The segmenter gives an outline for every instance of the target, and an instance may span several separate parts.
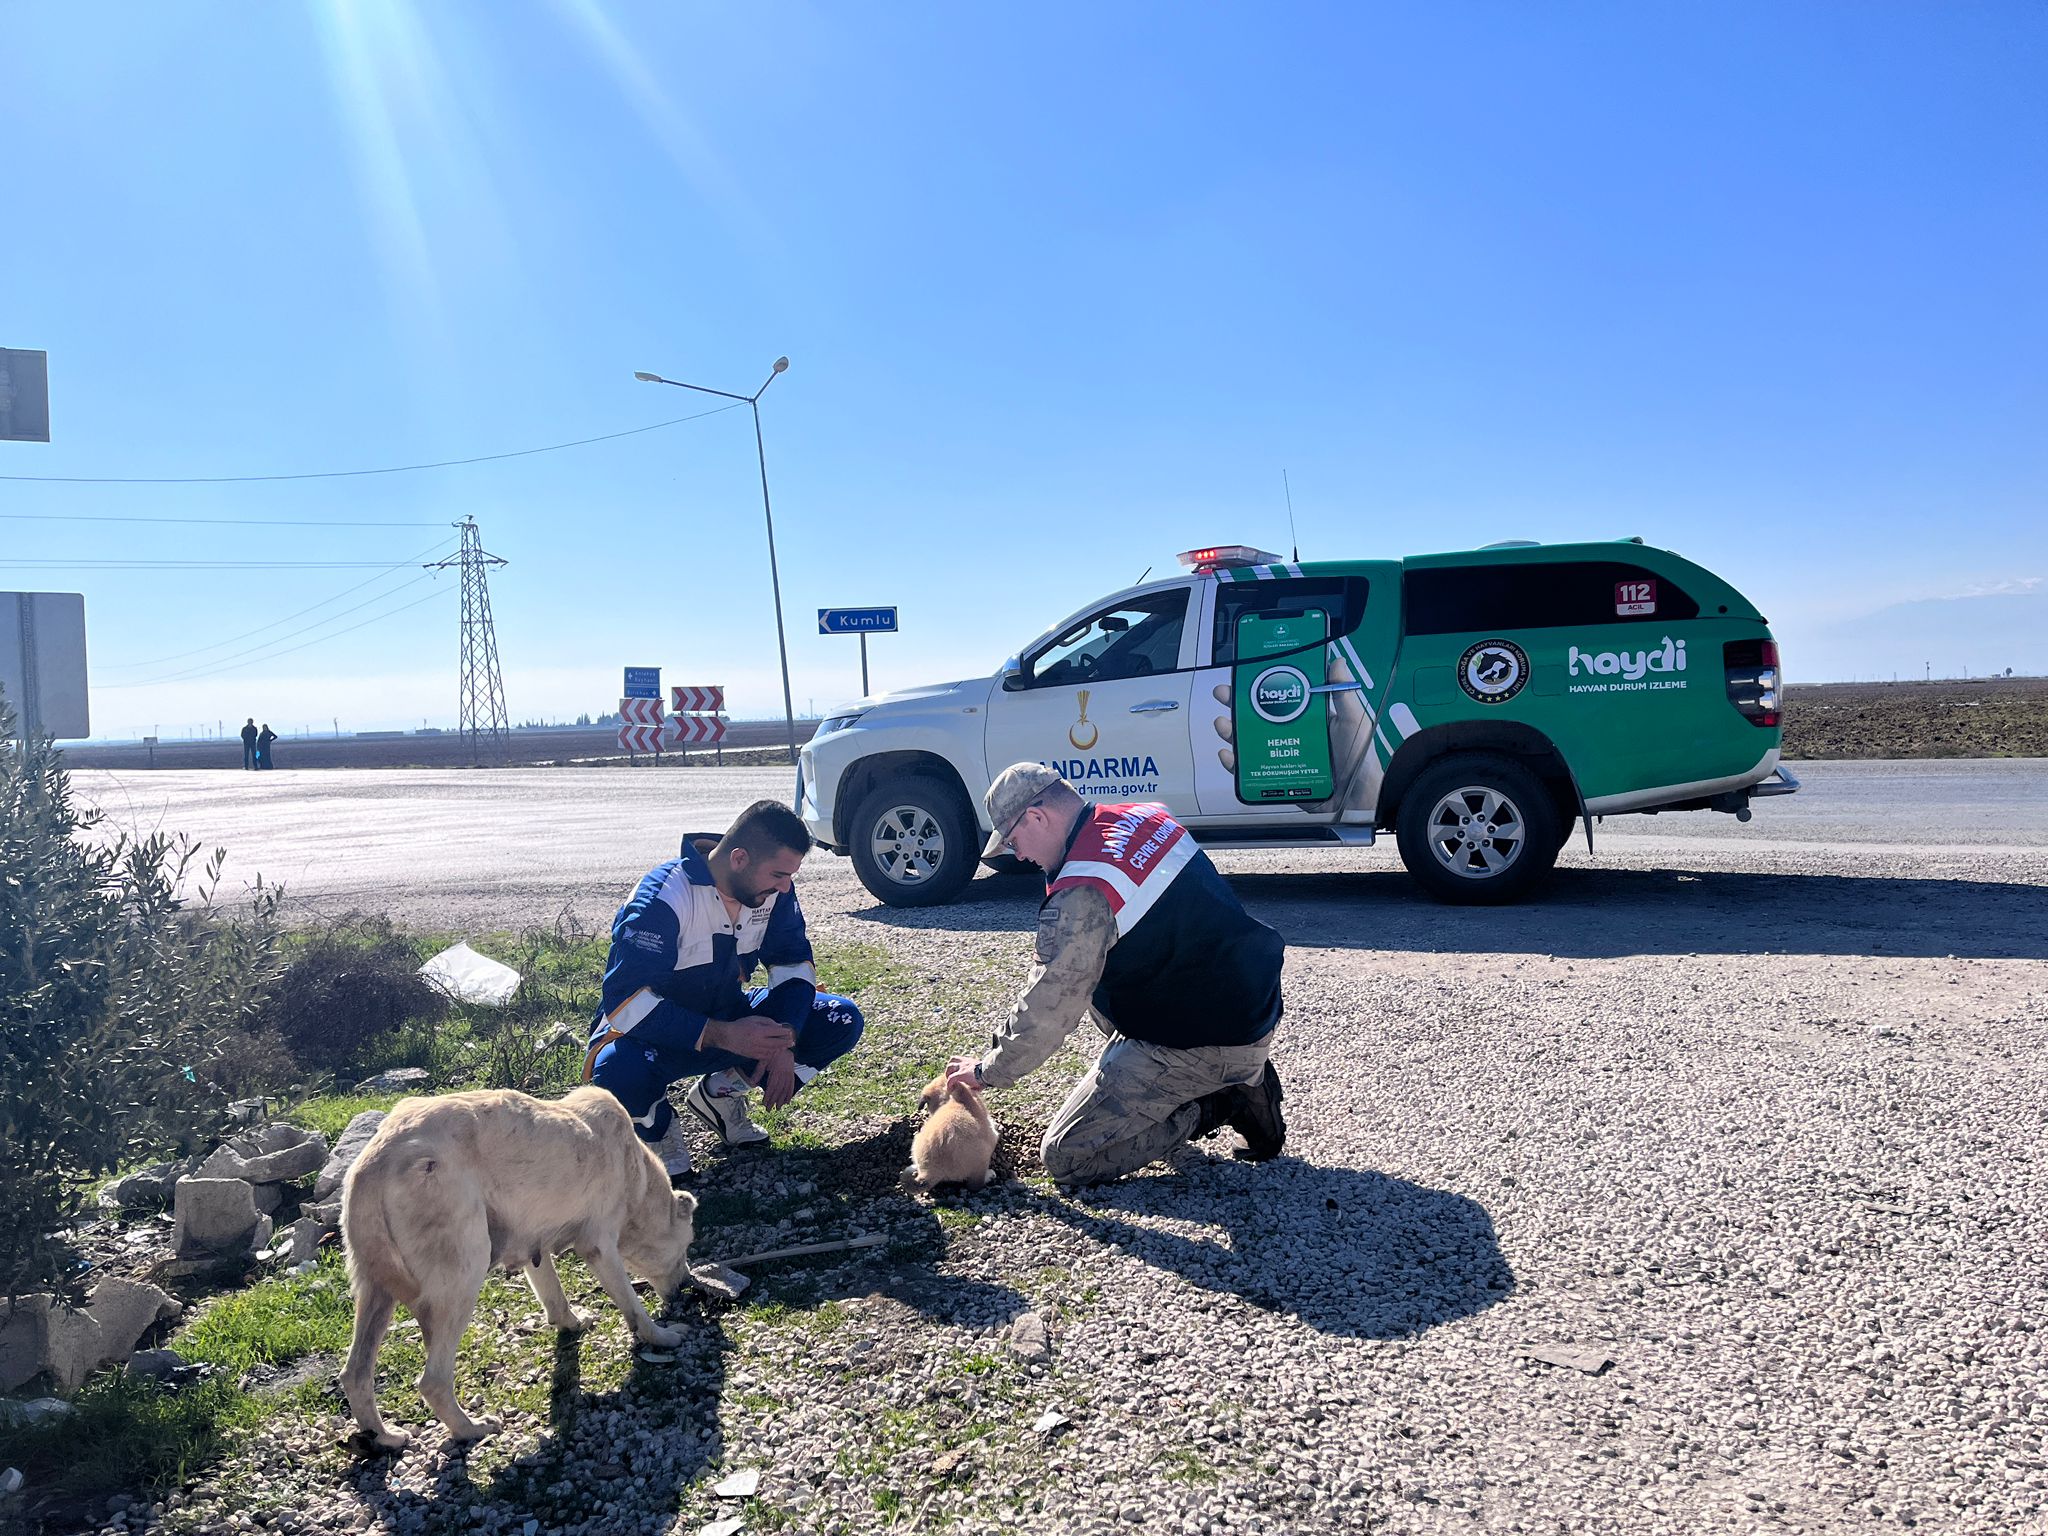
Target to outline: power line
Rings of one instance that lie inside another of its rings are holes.
[[[31,567],[55,569],[97,569],[120,570],[163,569],[188,570],[305,570],[390,569],[388,562],[368,561],[224,561],[119,558],[89,559],[56,558],[0,559],[0,567]]]
[[[417,562],[442,551],[456,540],[441,540],[402,561],[386,566],[383,571],[291,614],[220,641],[183,652],[131,662],[106,664],[106,670],[129,670],[158,665],[215,650],[289,622],[376,582],[391,572],[413,566]],[[396,591],[413,584],[409,582],[391,590]]]
[[[291,631],[243,651],[235,652],[154,678],[149,682],[164,682],[180,680],[194,673],[204,673],[209,669],[244,656],[252,656],[282,642],[321,628],[340,618],[380,602],[423,581],[431,579],[431,571],[341,611],[296,630]],[[204,649],[220,649],[216,646]]]
[[[221,675],[317,645],[390,618],[442,596],[451,588],[441,588],[422,598],[329,635],[320,637],[296,646],[211,671],[201,672],[188,676],[184,674],[134,683],[105,685],[108,691],[148,687],[175,680],[190,680]]]
[[[182,477],[127,477],[0,475],[0,481],[114,485],[172,485],[274,482],[375,476],[486,463],[565,450],[656,431],[739,408],[739,402],[637,428],[545,446],[451,460],[363,469],[275,474]]]
[[[434,522],[328,520],[320,519],[280,519],[134,516],[102,514],[42,514],[9,512],[0,514],[0,519],[64,522],[101,522],[255,526],[308,527],[410,528],[439,526]]]

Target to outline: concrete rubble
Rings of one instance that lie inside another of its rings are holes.
[[[366,1110],[353,1117],[327,1156],[313,1187],[314,1201],[324,1202],[337,1195],[347,1171],[373,1136],[385,1117],[386,1111]]]
[[[271,1217],[258,1210],[252,1185],[240,1179],[188,1177],[179,1181],[174,1192],[175,1225],[172,1244],[179,1259],[223,1258],[250,1254],[266,1245],[272,1229]]]
[[[138,1342],[157,1324],[174,1320],[183,1313],[183,1304],[152,1284],[111,1276],[99,1283],[89,1296],[86,1310],[99,1326],[100,1361],[122,1363],[129,1361]]]
[[[325,1136],[284,1122],[274,1122],[234,1137],[205,1158],[192,1176],[204,1179],[239,1179],[254,1185],[292,1182],[318,1172],[329,1157]]]

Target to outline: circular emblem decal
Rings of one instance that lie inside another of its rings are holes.
[[[1529,677],[1530,666],[1526,653],[1510,640],[1490,639],[1471,646],[1462,656],[1458,667],[1459,681],[1464,691],[1478,703],[1490,705],[1506,702],[1520,692]]]
[[[1312,696],[1308,676],[1296,666],[1279,664],[1259,673],[1251,683],[1251,705],[1260,718],[1272,724],[1286,724],[1301,717],[1308,709]]]

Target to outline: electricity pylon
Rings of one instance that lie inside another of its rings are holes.
[[[486,751],[498,756],[506,746],[509,727],[486,578],[487,568],[507,564],[506,560],[481,550],[479,531],[472,517],[456,525],[462,537],[459,553],[424,567],[435,570],[458,564],[461,570],[460,671],[459,730],[468,747],[473,765],[481,765]]]

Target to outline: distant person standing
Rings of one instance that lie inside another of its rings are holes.
[[[255,746],[256,767],[260,770],[274,769],[273,745],[277,737],[266,722],[262,727],[256,739]]]
[[[240,733],[244,749],[244,769],[250,771],[255,771],[259,766],[258,740],[259,736],[258,727],[251,716]]]

